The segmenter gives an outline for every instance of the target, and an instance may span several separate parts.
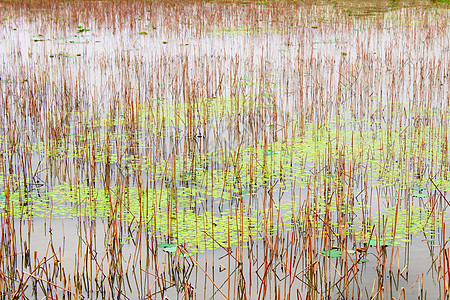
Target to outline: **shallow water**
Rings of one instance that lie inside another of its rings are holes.
[[[390,2],[367,8],[353,2],[312,5],[293,3],[112,3],[108,1],[59,3],[34,11],[21,4],[1,6],[0,37],[2,184],[0,198],[2,220],[1,273],[0,290],[2,297],[24,296],[37,299],[49,294],[69,297],[143,299],[240,298],[295,299],[304,298],[399,298],[404,287],[404,297],[445,298],[448,267],[448,192],[450,188],[448,149],[449,95],[449,17],[447,7]],[[327,258],[326,252],[340,250],[343,257]]]

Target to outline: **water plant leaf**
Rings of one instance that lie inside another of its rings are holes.
[[[428,197],[428,194],[422,193],[415,193],[410,196],[420,198],[424,198]]]
[[[173,244],[165,243],[161,243],[163,244],[158,244],[158,248],[159,247],[163,248],[163,250],[174,248],[175,248],[176,251],[177,246]]]
[[[375,246],[377,246],[377,241],[375,239],[371,239],[368,243],[365,243],[372,247]],[[392,242],[388,241],[385,241],[383,245],[382,243],[384,242],[380,241],[380,245],[383,247],[384,247],[392,245]]]
[[[177,247],[175,246],[173,247],[169,247],[163,248],[163,251],[170,253],[173,253],[177,251]]]
[[[328,250],[322,251],[322,255],[326,256],[327,257],[337,258],[338,257],[342,257],[342,251],[334,249],[332,250]]]
[[[417,191],[421,191],[426,190],[426,187],[416,186],[415,186],[410,189]]]
[[[368,245],[372,247],[377,245],[377,241],[375,240],[370,240],[368,243]]]

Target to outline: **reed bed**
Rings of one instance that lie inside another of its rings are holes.
[[[0,299],[44,298],[67,299],[354,299],[448,299],[450,274],[448,235],[450,175],[448,150],[449,98],[449,12],[446,2],[390,2],[364,5],[358,2],[241,1],[30,1],[0,1],[0,110],[1,176],[0,197]]]

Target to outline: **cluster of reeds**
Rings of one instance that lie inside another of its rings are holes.
[[[448,10],[421,2],[420,8],[392,2],[382,7],[337,3],[302,3],[295,1],[227,2],[179,1],[31,1],[1,2],[0,98],[1,188],[0,298],[50,298],[229,299],[327,299],[444,298],[449,296],[450,267],[447,228],[450,184],[448,146],[449,99]]]

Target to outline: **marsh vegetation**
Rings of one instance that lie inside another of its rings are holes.
[[[358,2],[307,3],[279,1],[243,2],[201,1],[0,1],[0,143],[1,147],[0,192],[0,299],[80,299],[330,299],[448,299],[450,278],[449,241],[450,169],[448,151],[450,108],[449,72],[450,30],[449,10],[445,3],[391,2],[364,5]]]

